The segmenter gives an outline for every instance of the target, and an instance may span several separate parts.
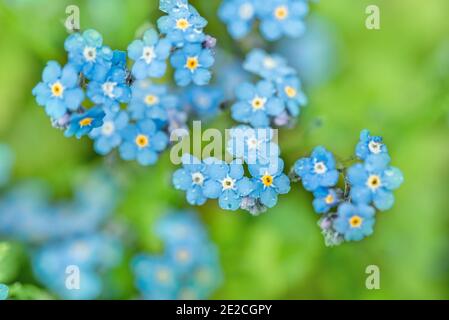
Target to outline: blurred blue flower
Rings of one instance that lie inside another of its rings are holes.
[[[143,36],[143,40],[136,40],[131,43],[128,48],[128,52],[130,59],[134,60],[135,62],[132,69],[132,73],[136,79],[141,80],[149,77],[160,78],[166,73],[166,59],[170,56],[171,44],[168,39],[160,39],[156,30],[152,29],[148,29]]]
[[[270,118],[281,114],[285,108],[285,105],[281,99],[275,96],[275,89],[271,82],[263,80],[254,85],[246,82],[237,87],[236,94],[239,101],[232,105],[231,110],[233,119],[239,122],[251,124],[254,127],[266,127],[270,125]]]
[[[145,119],[133,124],[128,125],[122,132],[123,141],[119,149],[122,159],[127,160],[135,160],[142,165],[146,166],[155,164],[157,162],[159,153],[166,149],[168,142],[167,134],[158,130],[156,124],[150,119]]]
[[[337,232],[343,235],[346,241],[358,241],[372,234],[375,221],[375,210],[371,207],[363,204],[355,205],[348,203],[343,203],[338,208],[338,215],[333,224],[333,226]]]
[[[65,132],[65,136],[68,137],[77,136],[75,137],[79,139],[83,136],[88,134],[95,128],[101,127],[103,124],[103,120],[105,116],[105,113],[102,108],[97,106],[88,110],[82,114],[73,114],[70,120],[69,125]]]
[[[3,144],[0,144],[0,187],[6,184],[9,180],[13,165],[14,159],[13,153],[12,152],[8,146]]]
[[[205,183],[209,178],[207,174],[207,166],[201,161],[195,157],[191,155],[183,155],[182,160],[183,168],[176,170],[173,175],[172,180],[174,187],[178,190],[186,191],[186,198],[189,204],[194,205],[203,205],[207,199],[204,193]]]
[[[112,110],[117,112],[120,108],[120,104],[130,102],[131,90],[127,83],[127,72],[125,69],[118,67],[113,67],[104,75],[100,75],[90,82],[87,86],[87,97],[93,102],[98,105],[102,105],[103,108]]]
[[[280,154],[280,150],[278,144],[272,141],[274,136],[274,130],[270,128],[261,128],[255,129],[245,125],[239,125],[239,126],[232,128],[229,133],[229,139],[227,143],[227,150],[233,157],[244,160],[247,164],[266,163],[272,160],[277,160]]]
[[[101,155],[105,155],[111,152],[112,150],[120,145],[122,141],[122,136],[121,131],[128,125],[129,119],[128,113],[124,111],[114,112],[110,111],[106,111],[106,114],[103,120],[103,124],[100,128],[95,128],[89,133],[89,137],[94,140],[94,148],[97,153]]]
[[[80,71],[89,80],[94,78],[98,74],[105,74],[111,65],[113,57],[113,51],[108,47],[103,45],[103,39],[100,33],[94,30],[90,29],[85,31],[82,35],[78,33],[74,33],[67,38],[64,45],[65,49],[68,53],[69,62],[76,66],[78,71]]]
[[[145,118],[149,118],[155,121],[159,128],[163,126],[168,122],[168,114],[167,110],[171,108],[176,108],[178,102],[176,96],[170,95],[166,86],[154,84],[148,81],[138,81],[133,84],[132,91],[132,96],[130,104],[128,106],[128,111],[130,112],[133,119],[140,120]]]
[[[262,204],[267,207],[270,208],[274,207],[277,203],[279,193],[280,194],[287,194],[290,190],[290,179],[283,173],[284,165],[283,160],[279,158],[277,161],[273,161],[268,164],[253,164],[248,166],[250,172],[253,177],[252,181],[255,185],[254,190],[251,194],[251,197],[259,199]]]
[[[319,146],[314,149],[310,158],[302,158],[295,162],[294,169],[295,173],[302,179],[302,183],[305,189],[309,191],[314,191],[320,187],[332,187],[336,185],[339,177],[339,173],[336,169],[335,159],[332,153],[328,151],[323,147]]]
[[[308,11],[308,5],[306,0],[268,0],[263,5],[257,6],[257,13],[261,20],[260,27],[261,32],[264,38],[270,41],[278,40],[284,35],[291,37],[298,37],[304,33],[305,29],[304,19]]]
[[[169,40],[176,46],[181,47],[187,42],[194,43],[202,43],[205,39],[205,34],[203,33],[203,29],[207,24],[207,20],[206,20],[200,16],[196,9],[189,5],[184,7],[175,7],[171,9],[166,16],[162,16],[157,22],[158,27],[161,33],[166,35]]]
[[[176,211],[165,216],[157,220],[154,228],[156,235],[168,245],[179,243],[183,243],[195,241],[203,241],[207,240],[207,233],[198,217],[194,212],[188,211]]]
[[[115,266],[120,262],[122,255],[122,248],[119,241],[109,236],[102,234],[94,234],[90,235],[79,236],[65,240],[47,244],[37,250],[33,255],[32,262],[33,270],[37,278],[51,290],[64,299],[97,299],[102,292],[103,286],[99,270],[105,271]],[[74,289],[67,285],[68,278],[71,274],[75,277],[79,274],[79,289]]]
[[[162,12],[168,13],[172,10],[175,10],[181,8],[187,8],[188,6],[188,0],[160,0],[159,3],[159,10],[164,11]]]
[[[9,293],[9,289],[7,285],[3,284],[0,283],[0,301],[2,300],[6,300],[8,297]]]
[[[59,119],[66,114],[68,110],[73,111],[78,109],[84,99],[84,94],[79,85],[79,77],[77,72],[73,65],[69,64],[62,68],[56,61],[49,61],[43,72],[42,81],[32,91],[32,93],[36,98],[37,103],[45,108],[47,115],[55,119]]]
[[[314,209],[316,213],[326,213],[332,208],[338,205],[342,198],[343,194],[340,189],[326,188],[320,187],[313,192],[314,197],[313,204]]]
[[[300,83],[299,79],[295,76],[289,76],[282,79],[277,83],[277,88],[278,96],[285,101],[287,111],[291,116],[296,117],[300,114],[300,107],[305,106],[307,102],[307,98],[303,92]]]
[[[242,165],[236,162],[229,164],[217,160],[207,159],[205,160],[207,167],[207,172],[209,179],[204,184],[203,194],[208,198],[213,199],[218,199],[219,206],[223,209],[235,211],[240,208],[241,201],[242,197],[246,197],[253,191],[255,187],[252,181],[248,178],[244,176],[244,170]]]
[[[356,147],[356,155],[359,159],[364,160],[371,154],[379,154],[388,153],[387,148],[383,141],[382,137],[378,136],[371,136],[370,133],[367,129],[363,129],[360,134],[360,140]]]
[[[198,116],[203,119],[207,119],[211,118],[215,116],[219,113],[221,104],[224,100],[224,94],[221,88],[213,86],[203,86],[199,87],[195,86],[190,86],[185,92],[185,96],[183,100],[185,103],[185,108]]]
[[[256,2],[253,0],[224,0],[219,8],[218,15],[221,20],[227,25],[228,31],[234,39],[240,39],[246,36],[250,32],[255,20],[256,16]]]
[[[288,66],[287,62],[284,58],[279,55],[275,54],[270,55],[261,49],[254,49],[248,53],[245,60],[243,64],[243,68],[247,71],[260,76],[265,79],[270,80],[276,81],[283,78],[287,76],[293,75],[296,73],[295,70]]]
[[[381,153],[368,156],[363,164],[359,163],[354,165],[348,169],[347,179],[351,186],[350,197],[355,203],[366,204],[373,202],[376,208],[383,211],[391,208],[394,203],[394,197],[392,191],[398,188],[403,182],[403,176],[401,171],[397,168],[389,166],[390,158],[386,153]]]
[[[170,60],[173,67],[176,69],[175,74],[175,80],[178,86],[186,86],[192,82],[197,85],[206,85],[211,80],[211,73],[208,69],[213,65],[214,61],[213,55],[210,49],[204,48],[199,44],[188,44],[181,49],[179,49],[172,55]]]

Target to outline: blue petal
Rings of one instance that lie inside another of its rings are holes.
[[[191,174],[184,169],[179,169],[174,172],[172,179],[172,182],[176,189],[177,189],[185,191],[191,187],[192,183],[192,179]]]
[[[209,180],[205,181],[203,189],[203,195],[208,198],[212,199],[216,199],[221,195],[222,191],[222,186],[219,182],[212,180]]]
[[[394,197],[392,193],[392,192],[385,190],[381,188],[376,191],[373,196],[373,200],[374,204],[379,210],[384,211],[389,209],[393,206],[394,202]]]
[[[277,193],[273,188],[266,188],[265,190],[261,191],[260,196],[260,200],[262,204],[269,208],[270,208],[274,207],[277,203],[278,194]]]

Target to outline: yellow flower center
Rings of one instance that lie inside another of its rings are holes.
[[[135,141],[136,145],[141,148],[147,147],[149,143],[149,139],[148,136],[141,134],[140,134],[136,137]]]
[[[92,124],[93,120],[93,118],[87,117],[89,118],[84,118],[79,121],[79,123],[80,127],[84,127],[89,126]]]
[[[168,282],[170,278],[170,274],[169,270],[168,270],[164,268],[161,268],[157,271],[156,276],[157,280],[162,283],[164,283]]]
[[[185,30],[188,28],[189,28],[190,24],[187,19],[181,18],[176,21],[176,28],[177,28],[184,31]]]
[[[354,215],[349,219],[349,223],[352,229],[353,228],[359,228],[362,224],[363,220],[360,216]]]
[[[253,109],[256,110],[262,109],[265,105],[266,101],[267,100],[259,97],[257,97],[253,99],[251,103]]]
[[[289,11],[288,13],[288,8],[285,6],[280,6],[275,9],[274,14],[277,20],[283,20],[288,17]]]
[[[294,88],[290,86],[286,86],[284,90],[286,94],[289,98],[292,98],[296,96],[297,92]]]
[[[374,190],[380,187],[381,185],[381,180],[379,176],[375,175],[370,175],[367,181],[367,186],[373,190]]]
[[[334,198],[332,194],[329,194],[325,199],[326,204],[332,204],[334,202]]]
[[[60,82],[55,82],[51,87],[51,91],[53,96],[56,97],[61,97],[63,95],[64,89],[64,88]]]
[[[158,103],[159,102],[159,98],[157,96],[153,95],[150,94],[145,97],[145,102],[148,106],[152,106]]]
[[[261,179],[263,184],[265,185],[263,186],[270,187],[273,183],[273,177],[271,175],[267,174],[265,174]]]
[[[199,65],[199,62],[197,57],[189,57],[187,60],[186,65],[185,67],[191,71],[193,72]]]

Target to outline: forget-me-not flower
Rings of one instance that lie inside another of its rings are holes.
[[[64,116],[68,110],[73,111],[78,109],[84,99],[84,94],[79,85],[79,78],[78,73],[73,65],[69,64],[62,68],[56,61],[49,61],[43,72],[42,81],[31,91],[36,98],[37,103],[45,108],[47,114],[54,119],[58,119]]]
[[[300,107],[304,106],[307,102],[307,98],[301,89],[300,80],[295,76],[290,76],[281,79],[277,84],[277,88],[278,96],[285,101],[287,111],[291,116],[296,117],[300,114]]]
[[[232,37],[236,39],[240,39],[246,36],[250,32],[253,25],[255,21],[256,15],[256,1],[252,0],[224,0],[221,5],[219,9],[218,14],[220,18],[227,26],[228,30]]]
[[[314,197],[313,204],[314,209],[316,213],[326,213],[332,208],[336,206],[340,203],[342,196],[342,191],[339,189],[330,188],[326,188],[320,187],[313,192]]]
[[[338,208],[338,215],[333,224],[333,226],[337,232],[343,235],[346,241],[358,241],[372,234],[375,221],[375,211],[373,207],[363,204],[355,205],[347,202],[342,204]]]
[[[247,71],[260,76],[265,79],[275,81],[290,75],[294,75],[296,73],[295,70],[288,66],[287,62],[284,58],[279,55],[275,54],[269,54],[261,49],[254,49],[249,53],[248,53],[245,60],[243,64],[243,68]]]
[[[97,106],[88,110],[82,114],[72,114],[68,127],[65,132],[65,136],[68,137],[77,136],[75,137],[79,139],[83,136],[88,134],[95,128],[101,127],[103,124],[103,120],[105,116],[105,113],[102,108]]]
[[[360,132],[360,140],[356,147],[356,155],[359,159],[364,160],[371,154],[377,154],[388,153],[387,148],[383,141],[382,137],[378,136],[371,136],[369,130],[365,129]]]
[[[117,112],[107,111],[103,121],[103,126],[94,129],[90,132],[89,137],[94,140],[94,148],[97,153],[101,155],[106,155],[121,144],[122,140],[122,136],[121,131],[128,125],[129,117],[127,112],[123,111]]]
[[[186,90],[184,100],[186,109],[194,113],[200,117],[204,119],[208,119],[215,116],[219,113],[220,106],[224,99],[224,94],[221,88],[213,86],[191,86]]]

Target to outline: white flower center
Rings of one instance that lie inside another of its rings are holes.
[[[190,259],[190,253],[186,250],[178,250],[176,253],[176,259],[177,261],[185,263],[186,262]]]
[[[103,135],[105,136],[109,136],[113,134],[115,130],[115,126],[113,121],[105,121],[103,125],[101,130]]]
[[[381,152],[381,148],[382,144],[378,142],[372,141],[370,141],[368,145],[368,147],[371,152],[375,154],[379,154]]]
[[[106,82],[102,85],[102,89],[105,95],[112,99],[116,97],[115,96],[113,92],[115,88],[117,85],[117,83],[113,82]]]
[[[153,106],[159,103],[159,97],[155,95],[149,94],[144,99],[145,104],[148,106]]]
[[[202,185],[204,181],[204,177],[202,173],[198,172],[196,172],[192,174],[192,180],[193,184],[198,185]]]
[[[251,3],[245,2],[247,3],[242,4],[239,9],[239,14],[240,18],[244,20],[248,20],[252,18],[254,15],[254,11],[255,11],[253,6]]]
[[[268,56],[269,57],[266,57],[263,61],[264,66],[268,69],[273,69],[277,66],[276,62],[272,57]]]
[[[159,282],[162,283],[167,283],[170,279],[171,275],[170,271],[166,268],[161,267],[156,273],[156,277]]]
[[[249,150],[255,150],[259,148],[260,142],[259,140],[258,140],[254,137],[247,139],[247,145]]]
[[[147,46],[143,48],[142,56],[141,58],[147,63],[145,64],[150,64],[156,57],[155,49],[156,48]]]
[[[97,48],[91,47],[86,46],[84,49],[83,54],[86,61],[90,62],[94,62],[96,59],[97,54],[96,49]]]
[[[327,170],[327,168],[323,162],[316,162],[314,166],[314,169],[315,173],[320,174],[322,174],[326,172]]]
[[[223,191],[226,190],[234,189],[236,181],[236,180],[231,178],[231,177],[228,176],[221,181]]]

